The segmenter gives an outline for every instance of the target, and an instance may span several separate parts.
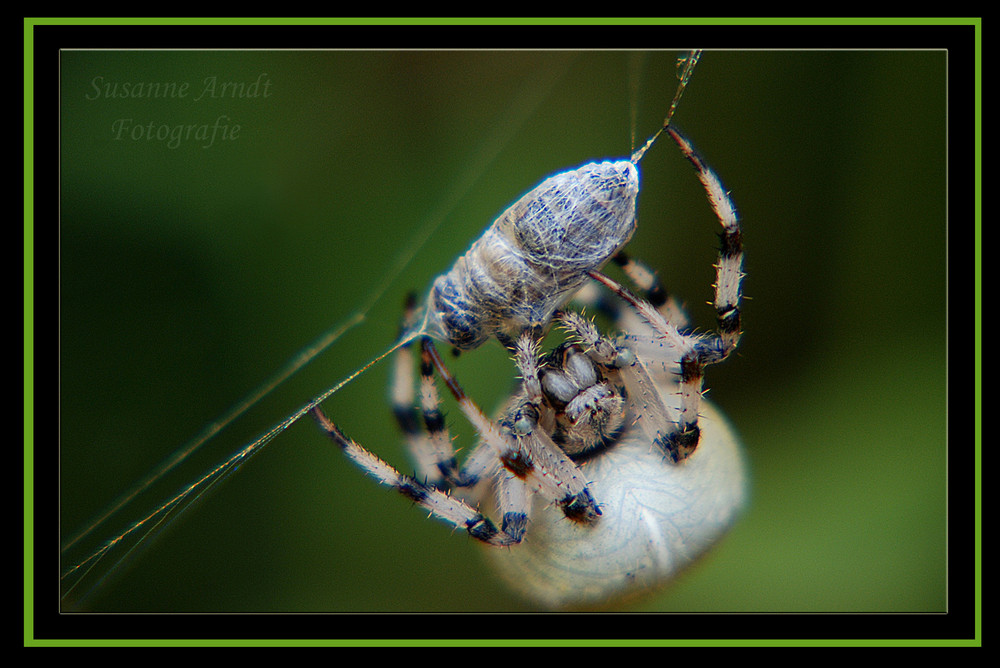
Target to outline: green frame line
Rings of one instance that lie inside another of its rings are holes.
[[[34,571],[35,520],[34,513],[34,420],[37,407],[34,402],[35,327],[34,259],[36,251],[34,243],[34,99],[35,65],[33,58],[35,29],[48,26],[116,26],[131,25],[156,26],[275,26],[328,25],[353,26],[562,25],[566,26],[654,24],[691,26],[720,25],[934,26],[955,25],[973,26],[975,31],[975,330],[975,455],[976,477],[975,504],[975,637],[961,640],[933,639],[920,640],[866,639],[722,639],[709,641],[641,639],[503,639],[502,646],[600,647],[765,646],[940,647],[981,646],[981,572],[982,336],[982,145],[982,17],[864,18],[837,17],[821,18],[769,17],[724,18],[668,17],[541,18],[523,17],[475,18],[450,17],[440,18],[412,17],[252,18],[238,17],[192,18],[84,17],[64,18],[23,18],[24,36],[24,351],[24,526],[24,647],[165,646],[210,647],[318,646],[337,647],[485,647],[501,645],[498,640],[459,638],[358,640],[354,639],[173,639],[39,639],[34,634],[35,606],[52,604],[35,600],[35,578],[47,576]]]

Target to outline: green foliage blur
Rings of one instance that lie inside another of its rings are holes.
[[[94,548],[393,343],[404,295],[427,287],[503,209],[545,176],[597,158],[622,157],[656,130],[675,91],[674,52],[135,52],[66,51],[61,61],[61,480],[64,539],[324,332],[360,312],[366,319],[68,556]],[[706,374],[709,394],[741,432],[754,472],[753,504],[728,538],[700,564],[664,591],[627,609],[677,611],[944,611],[946,606],[946,100],[944,51],[707,52],[703,55],[674,119],[730,188],[742,215],[747,258],[745,335],[738,355]],[[475,544],[364,477],[305,419],[294,425],[184,514],[85,601],[84,609],[110,611],[531,611],[491,576]],[[655,267],[702,328],[710,328],[716,225],[695,174],[666,140],[643,158],[639,225],[629,251]],[[400,468],[409,468],[386,399],[391,364],[382,362],[323,404],[346,433]],[[508,392],[515,373],[503,350],[493,344],[451,362],[469,394],[490,409]],[[114,97],[135,82],[189,83],[185,97]],[[473,433],[449,404],[457,447],[472,448]],[[226,96],[265,80],[254,96]]]

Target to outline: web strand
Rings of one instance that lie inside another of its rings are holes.
[[[380,283],[372,289],[360,307],[297,354],[276,372],[219,418],[211,423],[118,498],[93,520],[69,539],[60,549],[64,558],[72,548],[104,527],[146,490],[176,468],[281,385],[326,351],[346,334],[366,321],[370,313],[460,202],[483,176],[499,154],[546,99],[572,63],[572,56],[555,59],[550,66],[536,72],[524,84],[502,116],[507,122],[487,125],[470,162],[450,188],[438,207],[430,214],[398,255]],[[139,520],[134,522],[63,572],[63,601],[78,604],[104,584],[106,580],[154,537],[212,488],[233,473],[244,463],[316,406],[335,394],[404,345],[423,333],[418,330],[407,334],[390,347],[275,425],[265,433],[213,468]],[[99,572],[100,576],[79,596],[74,596],[90,574]],[[120,550],[124,550],[109,566],[105,562]],[[130,537],[134,541],[126,549],[125,544]]]

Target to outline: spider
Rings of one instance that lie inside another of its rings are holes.
[[[568,332],[568,340],[544,354],[540,352],[541,327],[524,327],[516,339],[497,336],[511,350],[522,382],[496,420],[491,420],[464,392],[428,336],[419,337],[421,410],[414,407],[408,369],[413,368],[409,346],[397,352],[393,389],[394,410],[418,469],[414,476],[405,475],[345,435],[317,406],[311,410],[319,425],[347,455],[368,474],[489,547],[496,569],[522,594],[547,607],[587,607],[655,588],[698,558],[730,527],[747,500],[745,464],[737,438],[722,415],[702,398],[703,367],[723,361],[737,346],[741,335],[740,310],[743,250],[737,211],[717,176],[678,132],[668,126],[667,131],[696,170],[722,228],[715,293],[718,328],[715,334],[690,333],[687,317],[663,288],[655,274],[619,250],[612,257],[645,299],[593,268],[585,276],[626,304],[616,317],[617,338],[604,335],[593,322],[574,310],[554,309],[554,318]],[[441,377],[481,440],[459,467],[440,409],[434,375]],[[500,517],[497,524],[479,504],[485,500]],[[411,301],[405,323],[418,319],[417,306]],[[425,431],[418,426],[422,411]]]

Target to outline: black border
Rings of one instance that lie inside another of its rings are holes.
[[[52,531],[58,515],[58,415],[50,408],[58,405],[58,360],[40,352],[58,350],[58,245],[57,134],[45,129],[58,127],[58,57],[60,48],[521,48],[652,48],[662,44],[725,49],[783,48],[791,49],[856,48],[949,50],[949,357],[949,612],[945,614],[602,614],[531,614],[530,620],[508,615],[394,614],[400,625],[387,636],[401,640],[495,638],[483,645],[517,644],[516,639],[647,639],[673,637],[688,639],[857,639],[971,639],[976,637],[975,548],[974,368],[967,360],[974,354],[975,310],[975,26],[859,26],[717,26],[292,26],[34,26],[34,282],[34,388],[35,526],[34,639],[163,639],[164,644],[179,644],[175,639],[310,639],[337,638],[377,640],[386,636],[386,619],[380,614],[377,636],[367,615],[247,614],[192,615],[59,614],[57,579],[46,575],[60,572]]]

